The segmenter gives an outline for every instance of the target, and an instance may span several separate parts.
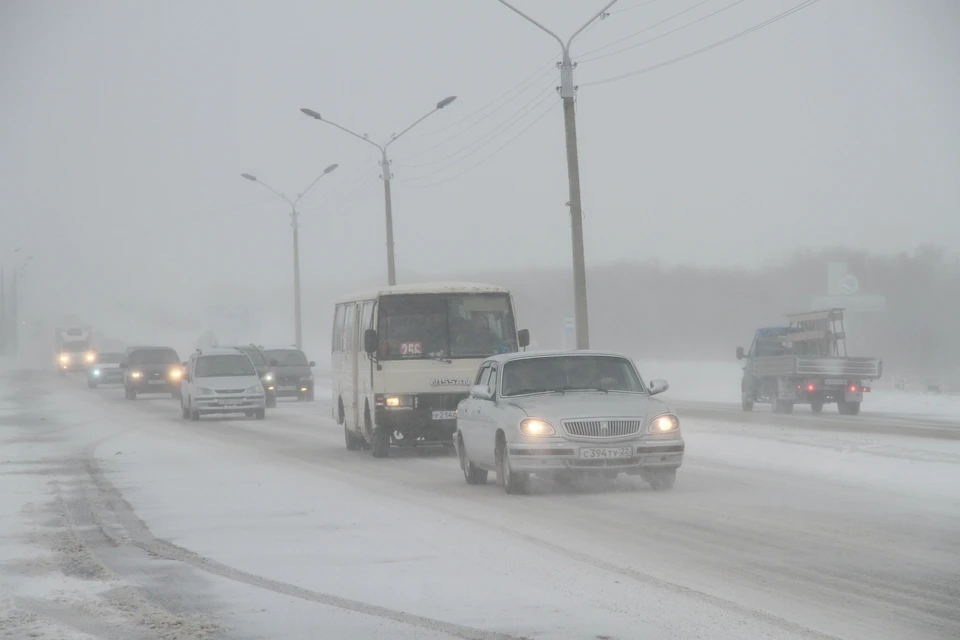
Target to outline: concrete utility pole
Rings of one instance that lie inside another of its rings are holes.
[[[307,108],[302,108],[301,112],[317,120],[333,126],[378,148],[381,152],[381,159],[382,177],[384,184],[387,253],[388,283],[391,286],[396,284],[396,276],[394,252],[394,241],[392,207],[390,162],[387,155],[387,147],[428,117],[437,111],[447,106],[455,100],[457,96],[450,96],[437,103],[433,109],[398,134],[393,135],[387,142],[381,145],[370,140],[366,134],[359,134],[331,121],[323,119],[318,112]]]
[[[259,180],[253,174],[242,173],[241,177],[260,184],[287,202],[291,207],[291,225],[293,232],[293,253],[294,305],[295,342],[297,347],[302,349],[302,327],[301,296],[298,231],[299,227],[299,214],[296,207],[298,203],[307,192],[324,176],[335,170],[340,165],[332,164],[325,169],[297,198],[293,200]]]
[[[504,0],[498,0],[502,4],[547,33],[559,42],[562,50],[560,94],[563,104],[569,191],[569,202],[571,221],[574,287],[576,344],[578,349],[589,349],[588,311],[585,266],[580,182],[574,98],[576,89],[573,80],[574,65],[571,60],[569,51],[573,39],[596,20],[602,17],[617,0],[612,0],[582,26],[574,32],[566,42],[548,28]]]

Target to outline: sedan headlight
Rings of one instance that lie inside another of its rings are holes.
[[[264,392],[262,385],[255,385],[246,389],[244,393],[252,395],[262,395]]]
[[[94,352],[89,352],[85,354],[85,358],[86,362],[91,363],[95,362],[96,356]]]
[[[212,389],[202,387],[198,387],[195,391],[197,396],[208,396],[216,394]]]
[[[534,418],[528,418],[521,421],[520,426],[521,433],[528,436],[549,436],[557,434],[554,427],[546,421]]]
[[[649,433],[667,433],[677,431],[679,428],[679,421],[677,417],[671,414],[666,414],[655,417],[651,422],[648,429]]]
[[[274,374],[271,372],[269,372],[264,374],[262,379],[266,382],[272,382],[274,379]]]
[[[182,369],[171,369],[169,373],[169,377],[173,380],[177,380],[181,379],[183,374]]]
[[[142,372],[138,371],[135,371],[131,372],[131,377],[137,379],[138,379],[142,377]]]
[[[101,375],[101,371],[98,369],[94,369],[92,373],[93,373],[94,376],[99,376]]]
[[[67,354],[62,354],[59,359],[61,363],[68,363],[70,360],[70,356]]]

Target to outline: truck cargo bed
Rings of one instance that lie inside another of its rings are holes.
[[[881,362],[880,358],[864,357],[806,357],[790,355],[786,356],[753,357],[753,374],[760,377],[803,376],[815,377],[824,376],[864,380],[877,379],[881,374]]]

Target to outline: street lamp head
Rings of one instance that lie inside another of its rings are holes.
[[[330,165],[324,169],[323,174],[328,174],[338,168],[339,164],[334,164]]]
[[[447,106],[456,100],[456,96],[450,96],[437,103],[436,108],[441,109]]]
[[[305,108],[300,108],[301,112],[313,118],[318,120],[322,120],[321,115],[317,112],[311,109]]]
[[[241,173],[241,177],[242,177],[248,180],[256,182],[257,178],[253,175],[248,173]]]

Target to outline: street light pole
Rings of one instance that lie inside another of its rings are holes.
[[[560,96],[563,104],[566,151],[572,242],[576,343],[577,349],[589,349],[588,307],[587,299],[580,180],[574,99],[576,87],[573,82],[573,74],[574,66],[570,57],[570,47],[575,37],[596,20],[604,15],[618,0],[611,0],[604,7],[573,33],[566,42],[548,28],[504,0],[498,0],[502,4],[550,35],[560,43],[562,51]]]
[[[331,125],[378,148],[381,152],[382,178],[384,182],[385,214],[387,251],[388,285],[392,286],[396,284],[396,275],[394,251],[394,242],[392,204],[390,163],[386,148],[418,124],[437,111],[447,106],[455,100],[457,96],[450,96],[438,102],[434,108],[398,134],[393,135],[387,142],[381,145],[369,139],[366,134],[362,135],[333,122],[323,119],[318,112],[307,108],[302,108],[301,112],[317,120]]]
[[[260,184],[291,205],[291,221],[293,245],[294,308],[295,343],[298,348],[302,348],[302,327],[301,294],[298,233],[299,227],[299,213],[297,209],[297,204],[310,189],[324,176],[335,170],[340,165],[331,163],[297,198],[292,200],[282,193],[277,191],[251,174],[242,172],[241,177]]]

